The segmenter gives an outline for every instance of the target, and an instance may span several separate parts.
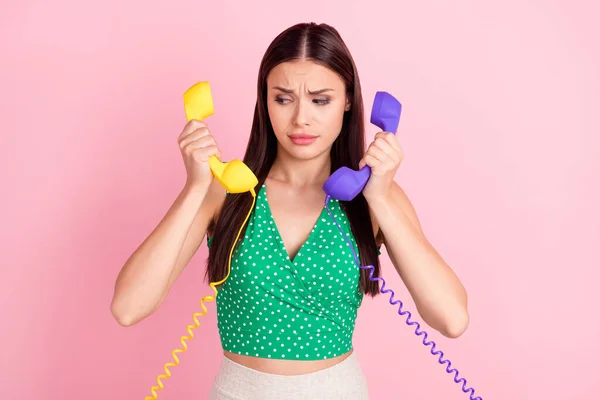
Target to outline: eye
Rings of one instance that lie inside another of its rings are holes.
[[[323,105],[329,104],[330,100],[328,99],[315,99],[313,100],[316,104]]]
[[[280,97],[276,97],[275,99],[275,103],[276,102],[280,104],[287,104],[285,103],[292,100]]]

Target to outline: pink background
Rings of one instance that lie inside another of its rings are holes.
[[[406,157],[397,178],[416,206],[427,236],[462,279],[470,295],[471,326],[458,341],[430,335],[483,399],[599,399],[598,365],[600,328],[598,320],[600,258],[594,249],[600,238],[599,141],[600,77],[598,6],[591,2],[542,1],[332,2],[319,1],[287,2],[113,1],[3,1],[1,14],[0,135],[0,247],[1,278],[0,369],[2,399],[143,399],[170,358],[208,286],[201,284],[206,248],[202,248],[155,315],[131,328],[118,327],[109,310],[114,280],[124,261],[157,224],[181,188],[185,175],[175,140],[185,122],[181,93],[198,80],[211,81],[217,113],[209,120],[227,159],[243,155],[253,111],[257,68],[267,44],[282,30],[299,21],[327,22],[338,28],[354,55],[362,80],[367,111],[377,90],[393,92],[405,105],[399,133]],[[468,399],[382,296],[365,302],[359,316],[355,345],[369,380],[372,399]],[[204,399],[220,359],[214,303],[209,303],[209,314],[201,319],[201,327],[158,398],[166,399]],[[415,309],[384,253],[384,274],[411,311]],[[368,125],[370,139],[377,128]]]

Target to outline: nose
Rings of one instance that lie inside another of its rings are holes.
[[[294,120],[295,125],[300,126],[308,126],[310,117],[310,108],[305,100],[301,99],[295,103],[297,104],[295,111]]]

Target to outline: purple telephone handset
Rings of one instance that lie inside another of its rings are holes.
[[[371,167],[365,166],[357,171],[347,167],[342,167],[333,173],[324,184],[323,189],[329,197],[339,200],[345,201],[349,201],[353,199],[362,191],[371,175]],[[384,131],[389,132],[396,133],[398,127],[402,106],[400,102],[393,96],[386,92],[380,91],[376,93],[373,105],[370,121]]]

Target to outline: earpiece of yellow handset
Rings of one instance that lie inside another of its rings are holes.
[[[209,165],[215,177],[226,189],[229,193],[243,193],[255,188],[258,183],[257,179],[253,172],[239,159],[235,159],[229,162],[222,162],[215,156],[209,157]],[[187,90],[184,94],[184,104],[187,120],[196,119],[203,120],[209,116],[214,114],[214,106],[209,82],[198,82]]]

